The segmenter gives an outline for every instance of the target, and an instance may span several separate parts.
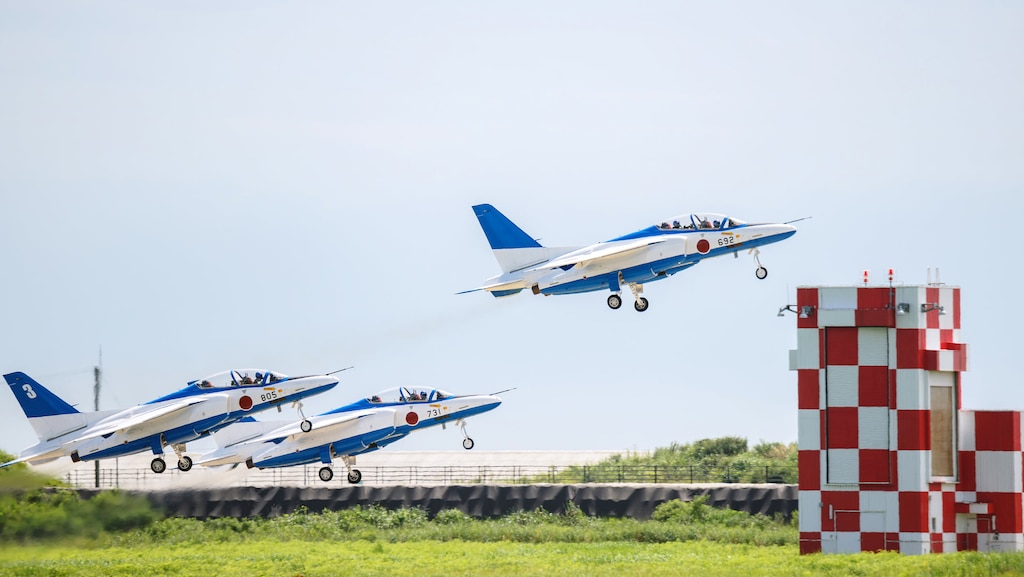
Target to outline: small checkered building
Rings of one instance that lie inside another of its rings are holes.
[[[800,549],[803,554],[891,550],[909,554],[966,550],[1024,550],[1021,412],[1008,411],[965,411],[960,408],[961,375],[967,368],[967,347],[961,340],[960,288],[942,285],[879,287],[799,287],[797,293],[798,349],[791,351],[790,366],[798,374],[799,433],[799,507]]]

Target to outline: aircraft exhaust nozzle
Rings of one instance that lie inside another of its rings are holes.
[[[73,462],[77,463],[81,461],[81,459],[78,450],[73,450],[70,456]]]
[[[539,284],[536,283],[531,286],[531,290],[534,295],[540,294],[540,291]]]
[[[248,457],[245,462],[246,465],[248,469],[251,469],[255,467],[254,462],[252,457]]]

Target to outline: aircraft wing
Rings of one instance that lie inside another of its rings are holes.
[[[58,446],[30,454],[22,454],[18,459],[0,464],[0,469],[20,463],[26,462],[30,463],[39,461],[40,462],[52,461],[65,455],[64,449]]]
[[[483,286],[457,293],[455,294],[465,294],[482,290],[487,291],[492,291],[519,290],[526,288],[527,284],[522,278],[509,281],[490,283]]]
[[[314,445],[324,443],[324,439],[329,439],[333,430],[354,422],[361,418],[374,414],[377,410],[365,410],[354,412],[320,416],[311,418],[313,429],[309,432],[302,432],[299,422],[291,422],[286,425],[258,435],[252,433],[273,423],[262,423],[257,421],[231,424],[226,430],[241,426],[243,433],[236,433],[238,440],[231,444],[201,456],[194,462],[199,465],[210,466],[243,462],[248,458],[261,454],[280,443],[289,442],[300,442],[309,438]]]
[[[213,395],[202,395],[197,397],[188,397],[169,404],[156,406],[151,408],[145,407],[130,416],[110,422],[89,430],[85,435],[74,438],[69,442],[77,442],[121,432],[136,426],[172,416],[192,406],[209,400]]]
[[[552,260],[530,269],[532,271],[537,271],[574,265],[625,254],[631,252],[637,251],[652,245],[666,242],[670,239],[663,236],[641,238],[626,242],[606,243],[601,243],[575,251]]]
[[[290,425],[293,421],[259,421],[249,418],[234,423],[215,432],[211,435],[218,447],[225,448],[244,443]]]
[[[333,414],[311,419],[313,427],[312,431],[308,433],[301,430],[299,421],[292,423],[285,427],[279,428],[251,441],[253,443],[276,441],[289,441],[296,437],[300,437],[315,432],[319,434],[323,434],[361,418],[374,414],[375,410],[365,410],[348,413]]]

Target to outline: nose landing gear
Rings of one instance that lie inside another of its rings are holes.
[[[759,257],[759,250],[755,248],[751,250],[751,251],[758,266],[755,271],[755,275],[758,279],[763,280],[767,277],[768,273],[768,269],[761,264]]]
[[[293,405],[297,410],[302,420],[300,423],[300,430],[305,433],[312,431],[313,426],[310,420],[306,418],[302,410],[303,406],[302,401],[294,401]]]
[[[459,419],[456,424],[459,426],[464,436],[463,445],[464,449],[469,450],[473,449],[475,445],[473,439],[469,437],[466,431],[466,423],[463,419]]]

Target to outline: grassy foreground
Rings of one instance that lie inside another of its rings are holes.
[[[83,501],[73,491],[31,490],[0,494],[0,576],[149,575],[221,577],[273,575],[314,577],[322,575],[441,576],[668,576],[916,576],[1024,576],[1024,554],[987,554],[965,553],[911,557],[894,554],[798,555],[796,519],[770,518],[707,506],[707,497],[659,504],[651,521],[592,518],[568,502],[564,512],[521,511],[492,519],[474,519],[456,510],[443,510],[431,518],[423,509],[388,510],[375,505],[313,514],[303,510],[273,518],[199,520],[164,517],[140,497],[111,491]]]
[[[824,555],[800,556],[795,546],[766,546],[696,542],[651,543],[617,542],[589,543],[444,542],[432,541],[391,543],[363,541],[338,542],[322,541],[250,541],[239,543],[204,543],[168,546],[157,545],[92,548],[46,545],[0,546],[0,574],[15,576],[56,576],[87,575],[132,576],[143,575],[243,577],[262,575],[313,576],[351,575],[409,577],[486,575],[519,577],[571,575],[602,576],[847,576],[907,576],[1024,575],[1024,555],[967,553],[910,557],[893,554]]]

